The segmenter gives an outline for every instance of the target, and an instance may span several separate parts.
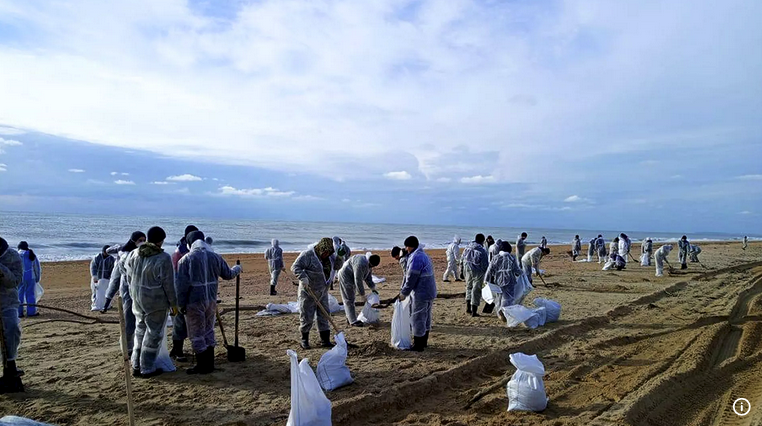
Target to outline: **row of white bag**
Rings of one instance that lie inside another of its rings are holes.
[[[291,350],[287,351],[291,364],[291,409],[286,426],[331,426],[331,403],[325,395],[323,389],[329,391],[352,383],[353,379],[346,364],[347,352],[347,345],[343,332],[334,337],[336,345],[322,356],[317,367],[317,375],[313,371],[307,358],[298,363],[297,353]]]
[[[353,380],[346,365],[347,348],[343,333],[335,336],[336,346],[322,356],[317,368],[317,376],[313,371],[307,358],[298,363],[297,354],[292,350],[287,351],[291,364],[291,408],[287,426],[331,426],[331,403],[322,390],[332,390],[351,383]],[[543,411],[547,406],[548,400],[544,386],[543,377],[545,373],[544,366],[535,355],[528,355],[521,353],[510,354],[510,361],[517,369],[507,385],[508,411]]]

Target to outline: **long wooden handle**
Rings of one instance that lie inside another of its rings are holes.
[[[118,296],[117,303],[120,327],[120,337],[124,362],[127,402],[129,421],[129,426],[134,426],[135,422],[132,393],[131,377],[132,369],[128,352],[126,327],[121,296]]]
[[[340,333],[341,331],[337,326],[333,320],[329,312],[325,308],[312,290],[308,285],[302,286],[307,290],[308,294],[312,297],[316,304],[323,314],[328,320],[332,326],[336,334]]]
[[[226,337],[221,317],[218,308],[216,308],[216,315],[217,321],[223,338],[224,346],[227,348],[229,346]]]

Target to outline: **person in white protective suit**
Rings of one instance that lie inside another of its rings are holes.
[[[683,235],[678,242],[678,259],[681,264],[680,270],[687,269],[688,256],[690,248],[690,244],[688,240],[687,241],[687,236]]]
[[[266,250],[263,257],[268,261],[268,265],[271,279],[270,280],[270,295],[277,295],[276,287],[280,273],[285,270],[283,259],[283,250],[280,248],[278,239],[271,239],[271,247]]]
[[[407,263],[409,257],[409,253],[405,250],[395,245],[391,251],[391,257],[398,261],[402,271],[402,282],[401,287],[404,287],[404,282],[406,277]]]
[[[317,315],[317,326],[321,341],[321,347],[333,347],[330,338],[330,323],[321,310],[317,308],[317,303],[313,296],[313,294],[324,308],[328,310],[328,285],[332,282],[336,271],[341,269],[343,262],[334,252],[334,242],[329,238],[323,238],[318,242],[312,245],[300,254],[292,265],[291,270],[299,280],[298,301],[300,312],[300,318],[301,348],[306,349],[311,349],[309,341],[309,334]],[[312,295],[307,289],[311,289]]]
[[[743,239],[742,246],[742,250],[746,250],[748,246],[748,236],[744,236]]]
[[[466,291],[465,295],[466,307],[466,312],[471,314],[472,317],[479,317],[478,309],[481,299],[482,288],[484,281],[484,275],[489,264],[488,258],[488,254],[484,247],[485,238],[483,234],[477,234],[474,241],[468,244],[463,252],[461,260],[463,267],[466,284]]]
[[[132,308],[133,302],[129,289],[130,285],[130,278],[126,271],[125,263],[130,253],[145,243],[146,239],[146,235],[140,231],[136,231],[131,234],[130,240],[126,244],[119,246],[119,257],[116,263],[109,283],[109,287],[106,294],[106,299],[102,313],[106,313],[109,309],[112,300],[115,296],[118,290],[121,297],[125,322],[126,337],[128,354],[132,354],[136,321]]]
[[[607,252],[605,241],[601,234],[599,234],[596,242],[596,246],[598,257],[598,262],[599,264],[606,261],[608,253]]]
[[[641,245],[641,266],[651,266],[651,258],[653,255],[653,244],[652,239],[648,236]]]
[[[656,265],[656,272],[655,276],[659,277],[663,276],[663,270],[665,261],[668,263],[667,258],[673,247],[672,245],[664,245],[655,252],[654,257]]]
[[[631,256],[630,252],[632,243],[629,237],[625,233],[621,233],[619,237],[618,248],[618,253],[624,260],[625,264],[627,263],[630,256]]]
[[[520,236],[517,239],[516,246],[517,252],[517,256],[518,258],[522,258],[525,253],[526,247],[526,240],[528,236],[527,232],[522,232]]]
[[[177,303],[181,311],[185,316],[188,335],[192,348],[196,356],[196,365],[185,371],[189,374],[208,374],[214,372],[214,348],[216,344],[214,328],[217,307],[218,279],[231,280],[242,272],[242,268],[239,264],[230,268],[223,258],[218,254],[210,250],[204,240],[204,234],[200,231],[194,231],[187,235],[187,242],[190,246],[190,251],[180,259],[174,285],[177,295]]]
[[[404,241],[405,249],[408,253],[408,258],[405,277],[400,292],[399,300],[403,301],[408,296],[412,297],[411,326],[413,337],[412,351],[423,351],[427,346],[432,323],[433,311],[433,303],[437,293],[436,285],[432,262],[415,236],[410,236]]]
[[[488,250],[488,261],[492,261],[490,260],[495,256],[497,256],[500,250],[501,245],[503,241],[501,239],[497,239],[494,244],[491,245]]]
[[[106,245],[102,248],[102,252],[92,258],[90,265],[90,271],[92,279],[91,284],[92,297],[91,310],[96,311],[102,310],[105,298],[99,302],[98,293],[101,292],[105,295],[116,261],[114,257],[107,253],[109,246]],[[106,287],[101,289],[101,286]]]
[[[363,303],[366,301],[365,290],[366,285],[373,293],[378,294],[376,290],[376,286],[372,278],[372,269],[380,264],[380,258],[378,255],[366,254],[358,254],[349,258],[344,264],[338,274],[339,278],[339,284],[344,308],[348,323],[353,326],[362,327],[364,323],[358,320],[356,315],[355,302],[356,295],[359,294]]]
[[[502,308],[513,305],[515,296],[514,291],[517,279],[521,275],[522,271],[519,266],[516,258],[511,254],[512,248],[508,241],[502,241],[499,253],[491,260],[485,275],[485,282],[497,285],[501,288],[501,293],[497,294],[495,302],[498,316],[502,316]]]
[[[447,268],[444,274],[443,278],[443,282],[450,282],[449,277],[451,275],[455,276],[455,281],[461,281],[458,272],[458,262],[460,254],[460,247],[461,239],[459,236],[455,235],[452,242],[448,246],[446,250]]]
[[[334,252],[331,256],[334,263],[338,263],[338,270],[342,267],[344,263],[351,255],[351,251],[347,245],[343,241],[340,237],[334,236],[332,239]],[[336,280],[336,275],[335,270],[332,274],[330,281],[330,290],[334,290],[334,283]]]
[[[702,251],[702,249],[697,245],[695,245],[691,244],[689,254],[691,263],[699,263],[700,261],[698,257],[698,256]]]
[[[18,309],[20,304],[18,289],[23,280],[24,271],[23,262],[18,252],[10,247],[5,239],[0,238],[0,315],[2,315],[2,331],[5,342],[7,357],[3,371],[3,376],[0,380],[0,392],[23,392],[23,387],[13,390],[9,384],[14,381],[9,379],[21,377],[25,373],[16,367],[16,361],[21,338],[21,330]]]
[[[155,365],[166,327],[167,315],[171,310],[173,315],[178,314],[177,299],[174,284],[174,274],[171,256],[162,249],[166,234],[161,227],[151,227],[147,233],[147,242],[127,256],[124,266],[130,282],[129,289],[132,300],[132,310],[136,320],[136,324],[132,360],[133,376],[147,378],[163,373]]]
[[[576,261],[577,257],[581,254],[582,248],[582,244],[579,235],[575,235],[573,242],[572,240],[571,249],[572,257],[573,261]]]
[[[609,249],[609,259],[614,255],[618,255],[619,253],[619,238],[615,237],[610,244]]]
[[[26,241],[22,241],[17,245],[19,257],[21,257],[24,271],[22,281],[19,287],[19,299],[20,305],[18,309],[18,316],[23,318],[25,309],[27,316],[31,317],[39,315],[35,306],[21,306],[21,304],[36,304],[36,287],[41,278],[41,269],[39,259],[31,248]]]
[[[597,237],[595,237],[588,241],[587,262],[591,262],[593,261],[593,257],[596,252],[596,249]]]
[[[533,282],[532,278],[533,272],[532,274],[533,268],[537,276],[541,276],[540,269],[540,264],[542,257],[550,254],[550,248],[544,248],[536,247],[525,254],[521,259],[521,263],[525,273],[531,283]]]
[[[541,240],[539,247],[542,248],[547,248],[547,240],[545,236],[543,236],[542,235]]]

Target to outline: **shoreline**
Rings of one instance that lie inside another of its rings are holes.
[[[90,257],[78,259],[52,260],[41,260],[40,264],[58,264],[88,262],[92,259],[92,255]],[[707,244],[718,245],[740,244],[742,240],[688,240]],[[380,255],[384,258],[384,253],[388,255],[392,247],[380,249],[352,249],[353,254],[363,253],[370,251]],[[221,252],[216,252],[224,257],[231,256],[242,256],[263,255],[265,251],[219,253]],[[548,243],[548,247],[568,247],[571,251],[571,244]],[[446,247],[439,247],[435,248],[426,248],[425,251],[432,252],[445,251]],[[654,245],[676,244],[676,241],[667,241],[661,242],[655,241]],[[302,251],[288,251],[284,250],[283,255],[298,255]],[[758,244],[762,243],[762,239],[758,240],[754,239],[749,239],[749,245]],[[635,247],[640,247],[641,242],[632,242],[633,252]],[[583,254],[586,254],[587,243],[583,241]],[[461,243],[461,252],[465,245],[468,243]],[[171,250],[164,250],[171,254],[175,248]],[[538,244],[527,244],[530,246],[538,246]],[[610,243],[607,239],[607,248]],[[512,240],[510,245],[515,246]],[[558,255],[558,252],[551,252]],[[566,253],[565,249],[562,253]]]

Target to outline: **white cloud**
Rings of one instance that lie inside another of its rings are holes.
[[[124,173],[124,172],[120,174],[123,176],[128,176],[131,174],[129,173]]]
[[[678,174],[670,176],[671,179],[683,179],[684,177],[684,176],[680,174]]]
[[[748,174],[746,175],[738,176],[737,179],[744,180],[762,180],[762,174]]]
[[[129,173],[119,172],[114,171],[110,173],[112,177],[113,176],[120,175],[124,176],[128,176],[130,175]]]
[[[0,163],[0,172],[6,172],[7,170],[7,165],[3,163]]]
[[[22,145],[22,143],[18,141],[14,140],[6,139],[0,137],[0,154],[6,153],[3,147],[18,146]]]
[[[174,182],[160,181],[153,181],[155,182],[151,182],[151,184],[156,185],[172,185],[176,184]]]
[[[406,171],[397,171],[393,172],[389,172],[384,174],[384,177],[391,180],[409,180],[413,177]]]
[[[25,134],[26,132],[22,130],[13,128],[0,126],[0,135],[3,135],[12,136]]]
[[[110,174],[111,176],[115,176],[119,174],[120,173],[113,171],[115,172],[111,172]]]
[[[115,184],[120,185],[134,185],[136,184],[132,181],[128,180],[120,180],[122,179],[114,181]]]
[[[270,187],[264,188],[240,189],[227,185],[219,188],[219,195],[232,195],[246,197],[276,197],[281,198],[290,197],[295,194],[295,191],[281,191],[275,188]]]
[[[68,169],[68,172],[75,173],[83,173],[86,171],[82,169]]]
[[[0,138],[0,145],[9,146],[18,146],[23,145],[22,143],[16,140]]]
[[[471,184],[475,184],[492,183],[496,182],[494,176],[489,175],[489,176],[476,175],[471,177],[464,177],[460,179],[460,183]]]
[[[632,2],[626,15],[612,2],[564,2],[539,5],[535,2],[430,1],[410,2],[313,2],[308,0],[236,2],[236,12],[229,17],[209,16],[196,9],[197,2],[136,0],[132,2],[84,2],[74,7],[60,7],[58,2],[19,1],[2,8],[1,22],[28,29],[0,47],[3,124],[132,149],[145,149],[167,155],[327,175],[341,181],[339,164],[367,164],[384,152],[394,155],[384,170],[404,170],[433,179],[449,168],[448,176],[492,176],[500,182],[534,179],[541,163],[554,165],[547,181],[562,179],[565,171],[585,169],[578,161],[613,149],[670,154],[675,144],[717,142],[718,138],[714,126],[758,130],[757,118],[761,62],[747,57],[759,48],[760,26],[753,20],[737,20],[737,7],[731,2]],[[436,160],[466,144],[486,162]],[[746,16],[760,16],[761,1],[744,4]],[[420,169],[409,168],[406,157],[412,156]],[[724,105],[709,105],[705,99],[723,99]],[[690,130],[697,136],[691,141],[680,137]],[[644,91],[661,94],[656,100],[643,96]],[[724,31],[731,22],[736,31]],[[692,119],[675,120],[675,114]]]
[[[184,174],[180,175],[170,176],[166,178],[167,181],[184,182],[201,181],[204,179],[202,178],[194,175],[188,174]]]
[[[740,212],[739,213],[739,214],[744,215],[751,215],[752,213],[751,211],[745,210]]]
[[[564,199],[564,202],[578,202],[583,201],[583,198],[582,198],[577,195],[573,195]]]

